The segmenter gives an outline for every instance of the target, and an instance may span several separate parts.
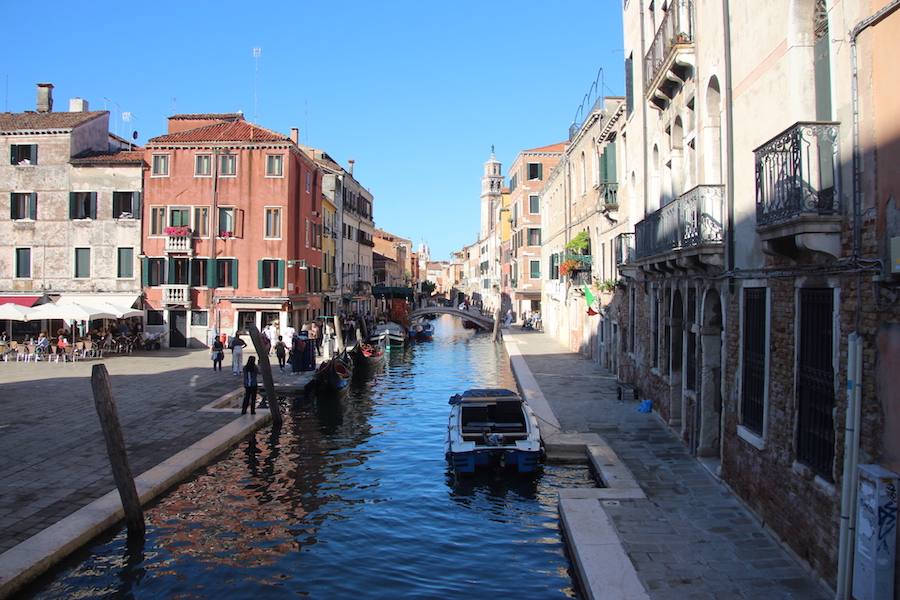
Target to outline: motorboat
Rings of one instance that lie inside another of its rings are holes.
[[[416,340],[419,341],[432,340],[434,335],[434,325],[427,321],[418,321],[409,326],[409,337],[410,341]]]
[[[545,456],[537,418],[531,408],[521,396],[509,389],[492,388],[488,389],[471,389],[450,398],[451,412],[448,423],[444,454],[456,471],[464,473],[475,472],[477,468],[513,469],[523,474],[536,471]]]
[[[387,348],[404,346],[408,340],[407,330],[396,322],[388,321],[379,323],[370,337],[370,342],[375,343],[383,343]]]

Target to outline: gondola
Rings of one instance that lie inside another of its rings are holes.
[[[314,373],[311,380],[307,385],[307,389],[316,389],[326,391],[338,391],[347,387],[350,382],[353,371],[353,364],[348,354],[345,352],[321,363]]]
[[[360,342],[351,349],[348,353],[352,360],[354,368],[358,370],[372,370],[380,366],[384,363],[385,355],[385,349],[384,345],[374,342]]]

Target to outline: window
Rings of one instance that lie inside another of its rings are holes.
[[[527,230],[528,234],[528,240],[527,245],[532,246],[541,246],[541,228],[530,228]]]
[[[527,163],[527,180],[542,180],[542,163]]]
[[[37,216],[37,193],[11,193],[11,202],[10,219],[14,220],[27,219],[36,220]]]
[[[152,158],[152,165],[151,176],[162,177],[167,177],[169,174],[169,154],[154,154]]]
[[[279,177],[283,176],[283,155],[267,155],[266,160],[266,176],[275,177]]]
[[[150,235],[163,235],[165,228],[165,213],[166,211],[165,207],[152,207],[150,214]]]
[[[127,278],[129,279],[134,277],[133,261],[134,257],[134,248],[117,248],[117,278]]]
[[[195,236],[202,237],[208,237],[209,233],[209,207],[194,207],[194,219],[193,232]]]
[[[69,215],[69,219],[97,219],[97,192],[70,192]]]
[[[236,176],[236,155],[228,154],[220,155],[220,161],[219,176]]]
[[[11,147],[10,164],[19,166],[32,165],[37,165],[37,150],[38,146],[35,144],[12,144]]]
[[[626,117],[630,117],[634,110],[635,103],[634,100],[634,80],[633,55],[630,55],[625,61],[625,84],[626,106]]]
[[[206,154],[200,154],[195,156],[195,176],[211,176],[212,172],[212,155]]]
[[[555,253],[550,256],[549,267],[549,279],[554,280],[560,279],[559,270],[559,254]]]
[[[798,339],[797,396],[798,404],[797,445],[798,460],[829,481],[833,481],[832,466],[834,455],[835,436],[833,416],[835,401],[833,358],[833,291],[829,289],[801,289],[800,294]]]
[[[175,227],[184,226],[190,226],[190,209],[186,208],[171,208],[169,214],[169,226]]]
[[[199,310],[191,311],[191,325],[196,326],[200,326],[204,327],[208,325],[208,311]]]
[[[265,238],[277,238],[281,237],[281,215],[280,208],[270,207],[266,209],[265,234]]]
[[[191,260],[191,276],[190,285],[196,287],[202,287],[204,286],[215,287],[215,281],[211,282],[209,280],[209,259],[203,258],[199,258]]]
[[[284,274],[285,264],[283,260],[265,259],[258,262],[259,265],[258,282],[260,289],[278,288],[284,288]]]
[[[75,267],[74,278],[90,278],[90,266],[91,248],[75,248]]]
[[[31,248],[17,248],[16,251],[15,278],[31,278]]]
[[[531,260],[530,263],[530,275],[529,275],[531,279],[541,279],[540,268],[540,260]]]
[[[218,222],[219,237],[230,237],[235,234],[235,208],[220,208]]]
[[[540,214],[540,207],[539,196],[535,195],[529,195],[529,214]]]
[[[188,285],[190,280],[190,268],[189,259],[185,257],[170,257],[168,267],[168,283],[174,285]]]
[[[237,259],[216,259],[217,287],[237,287]]]
[[[312,182],[312,173],[309,171],[307,171],[306,176],[306,192],[311,192]]]
[[[114,218],[137,218],[140,214],[140,192],[131,191],[133,192],[113,192],[113,207],[112,214]]]
[[[766,288],[749,288],[744,290],[743,325],[742,374],[741,407],[742,425],[758,435],[762,435],[764,422],[765,370],[767,338]]]
[[[149,309],[151,310],[147,310],[147,325],[164,325],[163,315],[163,311]]]
[[[145,258],[144,279],[144,286],[149,287],[162,285],[165,281],[165,259],[161,258]]]

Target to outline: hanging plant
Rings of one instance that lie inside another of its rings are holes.
[[[568,275],[572,271],[578,268],[579,263],[573,259],[567,259],[561,263],[559,267],[559,271],[560,275]]]
[[[233,234],[232,233],[231,231],[223,231],[219,233],[219,237],[227,239],[227,238],[231,238]]]

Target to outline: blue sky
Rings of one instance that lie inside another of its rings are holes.
[[[565,141],[576,112],[603,68],[604,95],[624,95],[621,0],[564,0],[558,3],[497,0],[442,2],[402,0],[265,2],[64,2],[53,0],[42,5],[6,2],[3,10],[5,30],[18,32],[17,41],[0,47],[0,74],[4,88],[3,111],[35,110],[36,83],[53,83],[55,110],[66,111],[71,97],[88,99],[91,110],[111,110],[111,129],[126,137],[136,129],[139,143],[166,132],[166,117],[176,113],[243,112],[246,119],[287,135],[297,126],[301,142],[325,150],[342,165],[355,158],[354,177],[373,193],[376,226],[415,242],[428,241],[433,260],[448,260],[451,252],[478,241],[480,181],[492,147],[505,169],[520,151]],[[121,119],[125,111],[134,115],[129,123]]]

